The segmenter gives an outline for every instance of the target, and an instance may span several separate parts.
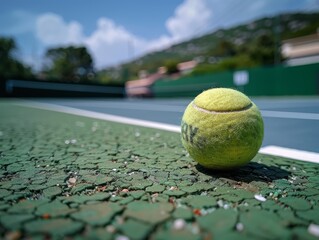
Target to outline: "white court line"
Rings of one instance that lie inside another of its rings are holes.
[[[171,112],[182,113],[186,110],[185,109],[188,104],[184,106],[177,106],[158,104],[152,105],[141,103],[132,103],[128,102],[122,103],[111,103],[105,102],[107,103],[98,103],[93,106],[99,107],[106,108],[118,109],[137,110],[148,111]],[[261,110],[261,113],[263,117],[275,118],[280,118],[308,120],[319,120],[319,114],[317,113],[311,113],[293,112],[277,111],[265,110]],[[91,104],[84,103],[80,102],[81,106],[92,106]]]
[[[104,102],[102,103],[94,103],[95,108],[96,107],[105,108],[119,109],[132,110],[152,111],[172,112],[176,112],[183,113],[185,110],[186,106],[180,106],[164,105],[160,105],[158,104],[154,105],[141,103],[136,104],[127,102],[123,103],[114,103]],[[78,104],[82,107],[85,106],[90,107],[93,105],[90,103],[83,103]]]
[[[267,146],[265,147],[264,147],[259,150],[259,153],[277,156],[289,158],[302,161],[317,163],[319,163],[319,153],[317,153],[287,148],[276,146]]]
[[[149,121],[130,118],[113,115],[85,110],[74,108],[59,105],[29,101],[24,101],[16,103],[17,105],[35,108],[39,109],[48,110],[65,113],[92,118],[109,121],[132,125],[158,129],[163,130],[174,132],[180,132],[180,126]]]
[[[315,113],[307,113],[293,112],[275,111],[261,110],[261,112],[263,117],[280,118],[298,119],[307,120],[319,120],[319,114]]]
[[[31,101],[24,101],[22,102],[16,102],[16,106],[17,105],[35,108],[39,109],[48,110],[70,114],[78,116],[82,116],[92,118],[109,121],[132,125],[145,127],[158,129],[173,132],[180,133],[180,126],[167,124],[156,122],[141,120],[130,118],[101,113],[85,110],[57,105],[54,104],[42,103]],[[305,151],[287,148],[276,146],[267,146],[260,149],[259,153],[277,156],[284,157],[307,162],[319,163],[319,153]]]
[[[183,113],[185,110],[186,106],[159,105],[158,104],[150,106],[151,105],[138,103],[139,104],[124,102],[126,103],[98,103],[93,106],[105,108],[119,109],[136,110],[148,111],[163,112],[170,112]],[[317,113],[310,113],[294,112],[278,111],[264,110],[260,110],[263,117],[288,119],[311,120],[319,120],[319,114]],[[92,106],[91,104],[81,103],[81,106]]]

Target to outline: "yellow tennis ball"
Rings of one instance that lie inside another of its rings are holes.
[[[230,169],[245,165],[256,155],[262,143],[264,130],[263,120],[259,110],[255,104],[244,94],[235,90],[224,88],[215,88],[203,92],[196,97],[187,107],[184,113],[181,125],[181,135],[183,145],[189,153],[191,157],[197,161],[200,165],[210,169]]]

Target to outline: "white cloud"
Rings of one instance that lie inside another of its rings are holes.
[[[132,33],[124,27],[107,18],[102,18],[98,19],[96,28],[91,35],[85,36],[81,24],[75,21],[67,22],[59,15],[52,13],[41,14],[36,20],[36,34],[41,43],[48,48],[56,45],[83,44],[87,46],[94,58],[95,65],[99,68],[120,63],[151,51],[166,48],[173,44],[221,27],[226,27],[243,22],[246,22],[259,17],[284,11],[301,10],[312,10],[314,5],[318,9],[319,7],[315,0],[299,1],[301,0],[260,0],[256,1],[246,0],[185,0],[182,4],[177,7],[174,13],[166,22],[167,34],[160,35],[155,39],[147,40]]]
[[[36,34],[39,40],[46,46],[76,44],[83,44],[87,46],[94,58],[96,66],[100,68],[108,65],[117,64],[147,52],[164,48],[170,46],[173,42],[180,41],[191,36],[199,30],[205,31],[207,28],[203,27],[210,17],[211,13],[206,7],[205,0],[187,0],[176,9],[174,16],[168,19],[166,23],[169,35],[163,35],[156,39],[150,40],[146,40],[135,35],[130,32],[122,26],[115,23],[110,19],[106,18],[98,18],[96,30],[90,36],[84,36],[82,27],[79,23],[75,21],[68,23],[59,15],[52,13],[46,13],[39,16],[36,22]]]
[[[209,30],[211,19],[212,21],[212,9],[208,7],[209,0],[185,0],[182,4],[177,7],[175,11],[173,16],[167,19],[166,23],[166,27],[170,35],[163,35],[156,39],[149,41],[148,48],[147,46],[148,51],[157,50],[169,47],[171,45],[190,38],[199,34],[206,32]]]
[[[68,23],[64,22],[63,18],[57,14],[51,13],[48,13],[41,15],[37,18],[36,23],[36,32],[37,36],[42,43],[46,45],[70,44],[78,44],[82,43],[84,37],[83,35],[82,26],[78,22],[74,21]]]
[[[162,35],[157,39],[152,40],[148,42],[147,47],[147,51],[150,51],[157,50],[169,47],[173,42],[173,38],[166,35]]]
[[[36,30],[37,36],[41,43],[48,47],[59,45],[81,44],[87,46],[88,50],[92,53],[96,67],[100,68],[109,65],[116,64],[133,57],[133,47],[135,54],[141,54],[145,50],[146,42],[127,31],[123,26],[117,25],[111,20],[106,18],[100,18],[97,22],[97,28],[90,36],[86,36],[83,34],[82,25],[77,22],[73,21],[69,23],[65,22],[61,16],[53,13],[47,13],[38,17],[36,24]]]
[[[138,55],[145,51],[145,45],[146,43],[143,39],[139,38],[128,31],[124,27],[115,24],[112,20],[105,18],[100,18],[98,21],[97,28],[91,35],[84,40],[84,42],[88,47],[93,54],[96,60],[96,64],[98,68],[108,65],[112,64],[116,64],[133,57],[134,55]]]
[[[47,13],[38,17],[36,24],[36,34],[41,43],[48,47],[59,45],[81,44],[87,46],[88,50],[92,53],[96,67],[100,68],[107,65],[116,64],[128,59],[132,53],[129,53],[129,44],[134,44],[134,46],[136,53],[140,54],[145,45],[143,41],[129,32],[123,27],[115,24],[112,20],[105,18],[100,18],[97,23],[97,29],[89,36],[85,36],[83,33],[82,26],[77,22],[73,21],[69,23],[65,22],[61,16],[51,13]]]
[[[209,25],[206,23],[209,23],[211,19],[212,15],[212,11],[207,7],[206,0],[185,0],[185,2],[178,6],[173,17],[169,18],[166,23],[166,26],[171,35],[174,40],[180,41],[193,36],[197,34],[205,32],[209,29]]]

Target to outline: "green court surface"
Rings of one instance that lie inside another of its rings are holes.
[[[319,234],[319,165],[258,154],[248,166],[229,172],[220,172],[208,171],[199,166],[190,158],[182,147],[179,134],[146,128],[115,123],[49,111],[17,106],[7,101],[1,101],[0,109],[0,238],[15,239],[115,239],[119,240],[134,239],[317,239]]]

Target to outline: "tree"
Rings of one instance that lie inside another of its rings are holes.
[[[195,68],[191,74],[192,75],[198,75],[216,72],[227,71],[232,71],[238,69],[253,67],[259,65],[253,61],[248,55],[244,54],[240,54],[232,57],[226,58],[215,64],[200,64]]]
[[[31,68],[26,66],[18,60],[16,59],[15,54],[15,53],[17,49],[14,39],[10,38],[8,38],[0,37],[0,79],[2,79],[2,81],[6,79],[13,78],[23,79],[32,78],[33,76],[31,69]]]
[[[178,61],[176,60],[168,60],[164,63],[164,67],[166,68],[168,74],[172,74],[177,73],[179,72],[178,65]]]
[[[276,47],[275,45],[275,41],[273,36],[269,34],[266,34],[259,36],[253,44],[249,51],[249,54],[252,60],[262,65],[270,65],[274,64]],[[282,59],[281,55],[279,58]]]
[[[236,54],[236,50],[234,44],[226,40],[222,40],[218,42],[217,45],[210,50],[208,51],[208,55],[218,57],[222,57],[222,58],[234,56]]]
[[[48,49],[45,56],[49,62],[49,66],[47,68],[46,72],[49,78],[70,82],[86,81],[90,79],[94,71],[93,68],[93,60],[91,56],[87,50],[85,46],[78,47],[70,46],[68,47],[63,47]]]

